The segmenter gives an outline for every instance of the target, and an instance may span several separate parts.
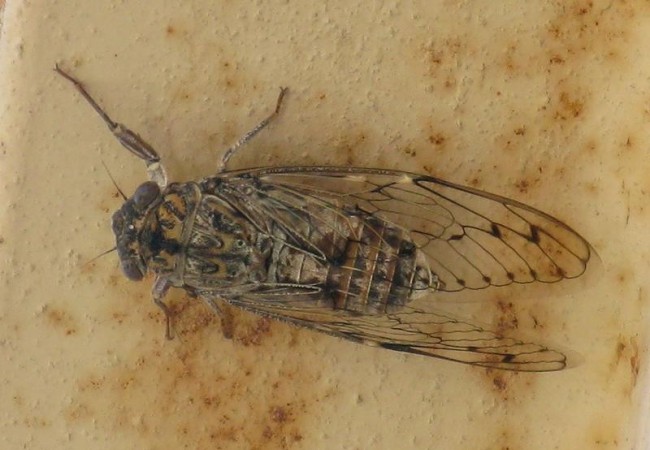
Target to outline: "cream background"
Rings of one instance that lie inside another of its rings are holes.
[[[650,57],[650,7],[644,2],[355,2],[117,1],[9,1],[5,7],[0,42],[0,201],[0,448],[123,449],[133,448],[302,449],[638,449],[647,446],[649,241],[648,237]],[[101,161],[128,194],[144,179],[143,165],[123,150],[71,86],[52,71],[55,61],[81,79],[112,116],[137,131],[160,152],[174,181],[210,176],[223,150],[271,110],[281,84],[292,89],[280,119],[233,160],[232,168],[260,165],[330,164],[372,166],[429,173],[525,201],[568,222],[590,240],[602,259],[602,269],[583,287],[558,293],[493,292],[485,302],[460,305],[461,314],[492,325],[518,327],[518,333],[571,350],[576,367],[552,375],[501,373],[363,347],[237,314],[234,339],[224,340],[218,323],[200,303],[175,292],[173,296],[184,313],[177,340],[164,341],[162,315],[149,299],[150,281],[132,284],[121,275],[115,253],[86,263],[113,244],[109,215],[121,204]]]

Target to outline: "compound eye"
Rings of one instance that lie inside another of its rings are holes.
[[[139,281],[143,279],[144,275],[138,266],[134,261],[128,260],[122,260],[121,264],[124,275],[129,279],[133,281]]]
[[[161,192],[159,187],[156,183],[152,181],[148,181],[140,185],[136,190],[133,196],[133,200],[136,207],[143,209],[150,205],[154,201],[159,197]]]

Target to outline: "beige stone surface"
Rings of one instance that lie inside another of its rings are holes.
[[[645,2],[449,2],[149,1],[7,1],[0,36],[0,400],[0,448],[133,449],[639,449],[647,446],[649,249],[648,226],[650,117],[650,9]],[[133,284],[122,276],[115,253],[92,259],[114,245],[109,216],[121,203],[101,161],[128,194],[145,178],[142,164],[122,149],[77,93],[52,70],[56,61],[81,79],[114,117],[140,133],[161,153],[173,180],[199,179],[214,172],[221,153],[271,109],[280,85],[291,89],[282,117],[233,160],[233,166],[321,164],[371,166],[427,173],[511,197],[542,209],[574,226],[593,244],[602,262],[600,270],[577,288],[494,291],[478,302],[448,302],[458,314],[566,349],[573,367],[550,374],[503,373],[365,347],[236,313],[233,340],[224,339],[217,319],[198,301],[174,291],[174,306],[183,312],[175,341],[165,341],[162,314],[150,301],[151,280]]]

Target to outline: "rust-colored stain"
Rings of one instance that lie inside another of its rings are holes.
[[[444,146],[445,142],[447,141],[447,137],[442,133],[441,132],[437,132],[430,135],[429,134],[428,141],[436,147],[440,147]]]
[[[416,157],[417,155],[417,150],[413,148],[409,147],[404,147],[403,150],[404,154],[405,154],[410,157]]]
[[[175,22],[171,22],[164,26],[163,31],[166,39],[171,39],[167,42],[174,42],[172,40],[176,40],[176,42],[184,42],[191,45],[192,37],[188,33],[187,28],[188,30],[187,24],[181,21],[177,21]]]
[[[116,351],[109,342],[97,365],[80,372],[62,414],[72,429],[92,429],[97,436],[128,435],[136,447],[149,448],[283,449],[314,447],[309,440],[315,422],[323,421],[320,402],[337,395],[323,387],[319,368],[305,363],[304,331],[228,308],[224,317],[218,317],[198,299],[176,292],[172,302],[175,320],[173,341],[164,340],[164,315],[150,302],[150,281],[135,288],[115,269],[114,254],[111,263],[95,262],[80,267],[81,275],[102,279],[107,292],[92,299],[104,305],[103,316],[94,318],[103,327],[116,329]],[[498,179],[521,200],[543,195],[545,187],[574,182],[573,176],[592,160],[610,151],[598,135],[585,137],[574,131],[593,117],[603,93],[592,87],[585,65],[599,59],[615,65],[623,76],[632,63],[624,59],[627,42],[635,36],[625,20],[646,12],[639,2],[614,2],[606,6],[589,0],[554,4],[551,20],[532,21],[528,29],[501,29],[494,37],[503,36],[502,52],[490,61],[480,53],[483,43],[472,41],[472,31],[440,33],[431,25],[429,41],[414,40],[420,73],[433,90],[436,103],[433,116],[415,126],[422,132],[412,142],[401,143],[400,151],[419,159],[428,173],[479,188],[510,195],[485,185]],[[238,93],[264,89],[253,75],[242,75],[249,69],[234,51],[224,53],[222,47],[203,48],[188,40],[188,59],[195,68],[209,57],[222,59],[213,73],[215,89],[226,91],[225,106],[236,106],[247,100]],[[636,386],[645,355],[641,345],[645,337],[625,334],[608,343],[603,377],[628,400]],[[501,333],[510,334],[519,329],[533,329],[550,337],[560,327],[538,303],[530,310],[518,307],[517,298],[504,297],[492,303],[489,317]],[[497,402],[496,408],[516,411],[517,402],[534,392],[535,378],[505,372],[474,370],[477,379]],[[449,108],[453,95],[467,88],[463,83],[463,67],[473,59],[487,62],[469,91],[487,99],[476,139],[468,141],[462,136],[470,130],[461,101]],[[381,165],[364,157],[377,132],[355,125],[342,138],[338,132],[329,148],[332,164]],[[595,410],[587,429],[570,430],[583,448],[618,448],[622,421],[617,415]],[[57,306],[50,306],[36,318],[55,334],[83,336],[83,315],[78,317]],[[499,430],[490,430],[491,449],[525,448],[519,423],[506,415],[503,432],[491,441]],[[615,157],[638,162],[638,152],[644,151],[645,136],[632,129],[621,129]],[[512,98],[506,86],[488,84],[492,79],[519,80],[529,77],[531,90],[544,99],[531,111],[528,97]],[[166,43],[174,46],[190,35],[178,23],[163,23],[155,31]],[[51,427],[50,420],[29,409],[16,394],[13,406],[23,412],[23,422],[33,428]],[[570,185],[578,201],[596,198],[605,188],[597,181],[590,183],[577,180]],[[624,189],[646,192],[628,207],[629,224],[647,208],[650,180],[644,185],[627,185]],[[107,183],[105,200],[90,206],[106,216],[106,233],[110,234],[108,221],[119,194]],[[173,101],[193,102],[200,98],[193,83],[171,86]],[[219,140],[235,141],[245,127],[236,121],[219,125]],[[329,100],[332,90],[298,86],[315,104]],[[634,281],[634,273],[622,270],[611,276],[621,289]],[[512,111],[497,119],[490,117],[491,103],[507,102]],[[463,119],[464,128],[439,123],[446,116]],[[531,51],[518,42],[529,39],[540,44]],[[467,142],[477,143],[476,151],[462,148]],[[627,177],[630,167],[622,165],[620,173]],[[219,148],[222,142],[216,139],[208,148]],[[477,159],[466,165],[468,154]],[[376,374],[362,374],[373,381]]]
[[[125,334],[131,334],[125,327],[136,327],[139,320],[142,334],[129,353],[116,355],[118,363],[99,371],[95,368],[77,379],[77,393],[64,413],[68,422],[86,422],[92,417],[94,425],[107,431],[132,434],[134,440],[154,446],[192,445],[196,448],[288,449],[303,439],[302,424],[322,395],[314,383],[319,376],[301,363],[300,352],[286,353],[287,342],[291,341],[293,331],[287,325],[273,323],[236,310],[233,314],[234,334],[233,339],[224,338],[220,330],[218,317],[199,300],[176,294],[171,301],[175,313],[174,340],[167,341],[163,339],[164,326],[162,317],[153,304],[140,305],[125,316],[120,308],[109,313],[112,319],[118,317]],[[270,360],[263,355],[274,355]]]
[[[508,386],[506,378],[503,374],[497,373],[495,373],[492,379],[492,383],[495,389],[499,392],[503,393],[507,390],[507,386]]]
[[[555,118],[561,120],[576,119],[582,114],[585,107],[586,100],[576,93],[560,92],[554,100],[555,104]]]
[[[631,398],[633,391],[637,384],[641,360],[641,355],[637,336],[628,337],[620,335],[617,340],[611,365],[612,372],[621,371],[626,375],[618,382],[626,398]]]
[[[439,39],[434,39],[429,43],[425,44],[421,49],[424,55],[424,60],[427,66],[428,75],[435,80],[437,84],[445,90],[450,90],[457,86],[459,73],[456,65],[459,59],[465,56],[467,51],[466,45],[462,37],[456,36],[450,36]]]
[[[333,164],[352,166],[361,166],[366,165],[364,161],[358,162],[359,155],[363,156],[366,144],[367,135],[364,131],[360,131],[355,133],[338,137],[332,145],[333,154],[337,155],[342,154],[344,159],[343,161],[332,161]]]
[[[79,374],[76,391],[70,403],[63,411],[63,417],[70,423],[87,423],[92,419],[93,426],[108,435],[126,433],[143,446],[182,447],[191,443],[196,448],[218,448],[285,449],[295,447],[303,438],[303,424],[321,394],[314,385],[318,375],[301,364],[300,352],[285,350],[295,346],[297,331],[281,324],[271,324],[269,320],[226,308],[224,317],[220,318],[200,301],[174,290],[169,304],[174,314],[174,340],[164,341],[164,314],[151,302],[150,279],[139,285],[128,282],[113,264],[108,271],[103,261],[81,266],[80,273],[103,278],[109,295],[100,295],[98,301],[107,302],[104,316],[95,319],[109,329],[115,327],[123,339],[134,339],[128,349],[114,352],[115,362],[99,370],[95,368]],[[78,321],[63,309],[48,306],[42,315],[47,324],[66,335],[78,334]],[[106,232],[110,233],[108,216],[115,207],[115,189],[110,185],[106,191],[106,202],[99,210],[106,218]],[[30,427],[48,426],[42,419],[25,414]],[[270,364],[263,362],[270,353],[274,355]]]
[[[262,343],[265,337],[269,335],[271,331],[270,319],[262,317],[255,317],[249,314],[250,322],[246,327],[241,327],[239,332],[234,335],[235,341],[245,346],[260,346]]]
[[[139,285],[128,282],[116,269],[105,271],[103,278],[108,289],[102,300],[112,296],[114,303],[106,305],[104,317],[95,318],[107,327],[116,329],[130,350],[115,351],[116,362],[102,369],[80,374],[74,399],[65,409],[64,416],[71,423],[87,422],[92,417],[93,425],[108,434],[126,433],[146,445],[180,446],[192,442],[199,448],[290,448],[303,439],[302,425],[320,394],[312,385],[319,375],[303,365],[297,348],[296,330],[244,312],[224,308],[225,314],[220,318],[198,299],[191,298],[176,289],[168,301],[174,318],[172,341],[164,341],[164,315],[151,301],[149,279]],[[65,312],[49,310],[46,319],[58,328],[70,329]],[[111,186],[108,191],[106,205],[100,207],[100,212],[107,217],[115,207],[115,189]],[[174,94],[174,100],[190,100],[193,91],[180,86]],[[81,272],[98,275],[98,264],[94,264]],[[177,31],[171,25],[167,30],[169,35]],[[106,230],[110,233],[108,216]]]
[[[76,334],[78,330],[78,326],[77,321],[71,314],[64,310],[56,307],[47,306],[43,308],[42,314],[46,321],[46,323],[65,335],[68,336]]]
[[[523,194],[527,193],[531,183],[528,179],[522,179],[516,182],[515,181],[515,186],[519,192]]]
[[[512,301],[506,301],[500,300],[496,302],[499,313],[496,325],[496,332],[505,335],[510,334],[519,327],[519,321],[515,307]]]

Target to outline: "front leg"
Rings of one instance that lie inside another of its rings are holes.
[[[167,184],[167,177],[165,169],[160,163],[160,158],[157,152],[145,141],[136,133],[123,125],[112,120],[108,115],[86,90],[82,83],[61,69],[57,64],[55,67],[55,71],[64,78],[72,83],[79,92],[98,114],[106,124],[111,132],[125,148],[145,162],[149,179],[157,183],[163,190]]]
[[[166,278],[161,277],[157,277],[152,289],[152,295],[154,303],[163,311],[166,321],[166,330],[165,335],[166,339],[170,340],[173,338],[172,331],[172,313],[169,307],[165,304],[163,300],[172,285]]]

